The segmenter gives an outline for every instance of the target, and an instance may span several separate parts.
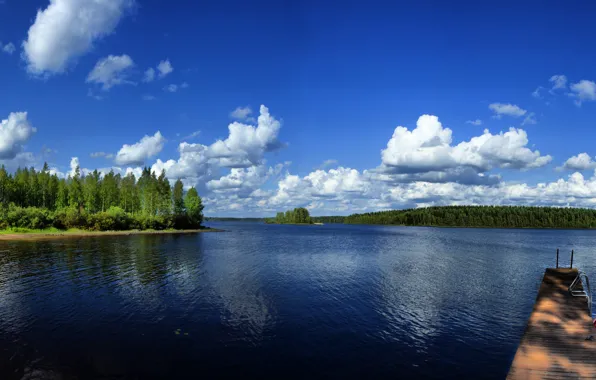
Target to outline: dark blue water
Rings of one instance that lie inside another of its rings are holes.
[[[561,248],[561,262],[568,263],[568,251],[576,249],[575,263],[594,278],[596,231],[449,229],[334,225],[318,226],[290,226],[249,223],[209,223],[230,232],[180,235],[84,238],[30,242],[0,242],[0,379],[50,378],[61,379],[150,379],[216,377],[340,378],[385,377],[414,378],[503,378],[506,374],[530,312],[545,267],[554,265],[555,248]]]

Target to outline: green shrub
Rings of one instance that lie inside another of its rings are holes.
[[[83,211],[82,213],[77,209],[73,207],[68,207],[57,210],[54,215],[53,226],[59,229],[64,229],[77,228],[84,229],[88,227],[87,214]]]
[[[5,227],[16,227],[32,229],[41,229],[49,227],[52,225],[53,217],[50,211],[46,209],[42,209],[34,207],[24,208],[12,205],[10,205],[4,216],[4,221]]]

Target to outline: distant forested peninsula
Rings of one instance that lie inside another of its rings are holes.
[[[521,206],[440,206],[423,208],[385,211],[352,215],[344,217],[340,216],[311,217],[314,222],[355,224],[395,225],[414,226],[461,227],[508,228],[596,228],[596,209]]]
[[[158,176],[148,168],[144,168],[138,180],[132,172],[122,176],[113,172],[101,174],[97,170],[83,174],[77,166],[71,175],[61,178],[50,171],[46,163],[41,171],[37,171],[33,168],[17,169],[14,174],[8,173],[4,166],[0,166],[0,232],[32,232],[75,230],[111,231],[138,230],[200,229],[203,219],[203,206],[202,201],[196,190],[192,188],[185,192],[181,181],[177,180],[172,188],[164,170]]]

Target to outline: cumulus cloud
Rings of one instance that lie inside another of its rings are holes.
[[[590,169],[591,170],[596,169],[596,163],[586,152],[571,157],[566,161],[561,169],[572,170],[577,171],[581,171]]]
[[[469,120],[465,122],[468,124],[470,124],[475,126],[479,126],[483,124],[482,120],[478,119],[474,120]]]
[[[232,202],[242,205],[242,210],[256,212],[267,210],[275,211],[300,206],[308,206],[314,215],[333,214],[345,214],[389,209],[444,205],[538,205],[592,207],[596,206],[596,175],[587,180],[580,172],[573,173],[566,179],[561,179],[548,183],[539,183],[535,185],[502,182],[495,185],[470,185],[451,182],[444,183],[420,181],[387,185],[368,176],[363,172],[348,168],[338,168],[337,170],[317,171],[303,177],[288,173],[279,183],[275,193],[260,192],[258,197],[253,193],[246,203],[237,198]],[[222,211],[230,211],[229,202],[212,196],[210,205]]]
[[[418,119],[416,128],[410,131],[405,127],[397,127],[388,143],[387,148],[382,150],[382,170],[387,173],[402,174],[432,172],[439,172],[460,167],[469,167],[479,172],[485,172],[495,168],[507,168],[526,169],[539,167],[548,163],[552,158],[548,156],[541,156],[539,151],[533,151],[526,147],[528,140],[526,132],[522,129],[510,128],[507,132],[494,135],[487,130],[481,135],[452,147],[452,131],[448,128],[444,128],[436,116],[424,115]]]
[[[94,42],[112,33],[120,20],[129,8],[134,4],[134,0],[96,0],[92,1],[74,0],[50,0],[48,7],[43,10],[38,10],[35,20],[28,32],[27,40],[23,42],[23,56],[27,63],[27,70],[34,75],[48,75],[64,72],[71,63],[79,57],[87,53],[93,46]]]
[[[219,178],[208,181],[206,185],[207,189],[219,194],[228,194],[233,193],[241,198],[250,196],[266,182],[272,177],[278,175],[283,168],[284,164],[277,164],[276,166],[268,168],[264,165],[255,166],[247,168],[232,168],[228,174]]]
[[[224,140],[218,140],[209,147],[209,156],[213,158],[217,158],[221,160],[222,166],[235,167],[245,167],[259,164],[262,157],[265,152],[270,152],[280,148],[284,145],[277,139],[281,123],[270,115],[268,108],[261,104],[260,110],[260,114],[257,120],[257,126],[248,125],[237,122],[233,122],[228,126],[229,132],[229,136]]]
[[[111,55],[99,60],[93,69],[89,74],[86,80],[87,83],[96,83],[102,85],[102,89],[106,91],[115,85],[126,84],[133,84],[134,82],[127,80],[129,69],[135,65],[132,60],[128,55],[116,56]]]
[[[581,80],[577,83],[571,84],[570,87],[571,92],[570,95],[576,99],[576,105],[580,106],[583,102],[596,100],[596,83],[592,81],[586,80]]]
[[[158,130],[153,136],[146,135],[138,142],[132,145],[124,144],[120,150],[116,153],[115,160],[116,164],[121,165],[142,165],[145,161],[147,159],[156,155],[161,151],[166,140]]]
[[[553,75],[549,80],[552,84],[552,90],[563,89],[567,88],[567,77],[564,75]]]
[[[493,103],[489,105],[489,109],[494,112],[496,118],[500,118],[504,115],[514,117],[520,117],[526,114],[527,111],[523,109],[516,105],[511,104],[497,103]]]
[[[143,82],[152,82],[155,78],[155,70],[152,68],[148,68],[144,73]]]
[[[33,128],[27,117],[27,112],[16,112],[14,113],[10,113],[7,119],[2,120],[0,124],[0,159],[14,159],[23,149],[23,145],[28,142],[32,135],[36,132],[36,128]]]
[[[51,174],[57,174],[59,178],[73,177],[76,173],[76,168],[79,167],[79,172],[82,177],[86,176],[92,173],[96,170],[99,174],[101,178],[102,177],[111,172],[122,175],[122,176],[127,175],[130,173],[134,174],[138,178],[141,176],[143,168],[139,167],[130,167],[124,168],[116,166],[106,167],[94,169],[85,168],[80,166],[80,162],[78,157],[71,157],[71,159],[68,172],[62,172],[56,168],[51,168],[50,171]]]
[[[169,60],[164,60],[166,61],[161,61],[157,66],[157,68],[159,72],[159,78],[162,78],[166,76],[171,73],[174,69]]]
[[[146,95],[141,96],[143,97],[141,98],[146,101],[151,101],[156,99],[156,97],[155,96],[146,94]]]
[[[284,146],[277,138],[281,124],[271,115],[266,107],[262,105],[260,109],[261,113],[255,126],[234,122],[229,125],[229,134],[226,139],[217,141],[210,145],[206,145],[198,143],[181,142],[178,147],[179,158],[163,161],[159,159],[152,165],[152,170],[158,173],[165,169],[169,179],[181,179],[186,187],[194,186],[207,192],[222,192],[225,186],[227,194],[231,192],[229,185],[239,178],[253,178],[257,174],[267,173],[267,179],[270,174],[269,169],[265,170],[264,163],[264,157],[266,153],[271,152]],[[252,190],[252,185],[238,190],[245,197]],[[290,163],[283,163],[284,167]],[[272,169],[277,170],[275,165]]]
[[[9,43],[3,46],[2,45],[1,43],[0,46],[2,48],[2,52],[11,55],[16,51],[16,48],[14,44],[13,43]]]
[[[76,171],[78,167],[79,168],[79,174],[83,174],[80,170],[81,169],[80,166],[79,158],[77,157],[71,157],[70,166],[70,170],[68,174],[70,177],[74,177],[76,175]]]

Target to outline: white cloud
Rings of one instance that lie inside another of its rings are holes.
[[[511,104],[497,103],[493,103],[489,105],[489,109],[495,113],[495,117],[499,118],[504,115],[514,117],[520,117],[526,114],[527,111],[523,109],[516,105]]]
[[[142,98],[143,100],[148,101],[155,100],[156,98],[155,96],[151,95],[143,95]]]
[[[44,10],[38,10],[35,21],[28,31],[28,38],[23,43],[23,56],[27,62],[27,70],[34,75],[47,75],[64,72],[71,63],[79,57],[87,53],[93,46],[94,42],[112,33],[127,10],[134,4],[133,0],[96,0],[92,1],[76,0],[50,0],[49,6]]]
[[[27,118],[27,112],[17,112],[13,113],[10,113],[7,119],[2,120],[0,124],[0,159],[14,159],[22,150],[24,144],[28,142],[31,137],[36,131]]]
[[[252,109],[250,107],[246,106],[247,107],[238,107],[233,111],[230,114],[230,118],[243,121],[247,119],[252,113]]]
[[[337,165],[338,164],[338,160],[334,159],[330,159],[323,161],[323,162],[319,167],[320,169],[324,169],[328,167]]]
[[[563,89],[567,88],[567,77],[564,75],[553,75],[549,80],[552,84],[552,90]]]
[[[213,158],[219,158],[222,166],[233,167],[245,167],[259,164],[264,153],[276,150],[283,146],[277,138],[281,123],[269,114],[268,108],[261,104],[257,127],[236,122],[231,123],[228,127],[229,131],[229,135],[227,139],[217,141],[209,147],[209,156]]]
[[[381,186],[377,186],[357,170],[349,168],[339,167],[336,169],[331,169],[327,171],[321,170],[317,170],[303,177],[292,175],[288,173],[278,184],[278,188],[275,194],[267,201],[271,206],[283,209],[308,204],[316,200],[320,200],[327,203],[334,202],[340,202],[348,200],[361,200],[380,196]]]
[[[126,79],[130,68],[134,66],[132,59],[128,55],[116,56],[111,55],[99,60],[93,69],[89,74],[86,80],[87,83],[94,83],[101,84],[103,90],[108,90],[115,85],[126,84],[133,84],[134,82],[129,81]]]
[[[474,120],[469,120],[465,122],[468,124],[470,124],[475,126],[479,126],[483,124],[482,120],[478,119]]]
[[[571,96],[576,98],[576,103],[579,107],[584,101],[591,101],[596,100],[596,83],[592,81],[586,80],[582,80],[577,83],[571,84],[570,87],[571,92]]]
[[[146,159],[156,155],[161,151],[166,140],[158,130],[153,136],[146,135],[138,142],[132,145],[124,144],[121,149],[117,153],[115,159],[116,164],[121,165],[142,165]]]
[[[528,140],[526,132],[522,129],[510,128],[507,132],[494,135],[487,130],[481,135],[452,147],[452,131],[448,128],[444,128],[436,116],[424,115],[418,119],[416,128],[411,131],[404,127],[397,127],[388,143],[386,149],[381,150],[382,160],[381,172],[389,174],[410,174],[436,172],[446,172],[435,175],[451,177],[456,173],[470,175],[463,168],[470,168],[480,174],[495,168],[504,168],[527,169],[539,167],[545,165],[553,158],[549,156],[541,156],[539,151],[532,151],[526,147]],[[448,173],[451,169],[457,172]]]
[[[228,174],[217,179],[210,180],[206,184],[207,189],[213,191],[217,194],[229,194],[233,193],[237,195],[241,198],[250,196],[266,182],[272,177],[279,174],[283,167],[282,163],[268,168],[264,165],[260,165],[247,168],[232,168]]]
[[[161,61],[157,66],[157,68],[159,72],[159,78],[163,78],[169,74],[173,71],[173,68],[169,60],[164,60],[166,61]]]
[[[468,185],[456,183],[436,183],[420,181],[415,182],[387,185],[372,178],[354,169],[340,167],[336,170],[316,171],[303,177],[287,174],[278,184],[278,188],[273,194],[264,191],[251,193],[248,199],[233,198],[229,200],[224,197],[211,196],[208,209],[216,209],[222,212],[235,211],[228,206],[233,203],[241,205],[241,212],[258,213],[269,215],[277,211],[299,206],[307,206],[314,215],[344,214],[402,208],[443,205],[534,205],[596,207],[596,175],[587,180],[579,173],[573,173],[566,179],[561,179],[548,183],[539,183],[535,185],[502,182],[496,185]]]
[[[540,99],[542,98],[542,93],[544,89],[544,87],[540,86],[539,87],[538,86],[534,92],[532,92],[532,96],[535,98]]]
[[[180,86],[180,88],[188,88],[189,86],[190,85],[186,82],[183,82]]]
[[[108,159],[110,159],[114,157],[114,155],[110,153],[102,152],[104,151],[100,151],[98,152],[94,152],[90,153],[90,157],[93,158],[97,158],[104,157]]]
[[[197,130],[186,136],[181,140],[188,140],[193,139],[199,136],[200,136],[201,132],[200,130]]]
[[[144,73],[143,83],[144,82],[152,82],[155,78],[155,70],[152,68],[148,68]]]
[[[224,140],[219,140],[210,145],[195,143],[181,142],[178,148],[179,158],[163,161],[158,159],[152,167],[153,171],[160,172],[165,168],[168,178],[173,180],[181,179],[186,187],[195,186],[208,192],[222,189],[225,184],[230,184],[234,179],[246,174],[250,176],[258,173],[263,173],[264,161],[264,155],[283,146],[277,139],[281,124],[271,115],[266,107],[262,105],[256,127],[235,122],[229,125],[229,136]],[[242,188],[241,192],[245,197],[248,192],[248,188]],[[257,171],[253,173],[254,167],[260,167]],[[215,181],[210,183],[210,190],[206,185],[211,181]],[[221,173],[230,170],[227,175]],[[284,166],[290,165],[288,161]]]
[[[175,84],[171,84],[169,85],[164,87],[163,89],[164,91],[172,93],[177,92],[178,88],[179,87]]]
[[[534,112],[529,112],[524,119],[521,124],[522,126],[527,125],[532,125],[537,124],[537,121]]]
[[[30,152],[18,152],[14,157],[7,159],[0,159],[0,165],[4,165],[7,171],[11,172],[15,171],[19,168],[28,168],[34,166],[37,162],[36,157]]]
[[[12,55],[16,50],[16,48],[14,44],[13,43],[9,43],[3,46],[0,43],[0,47],[1,47],[3,52],[7,54]]]
[[[591,170],[596,169],[596,163],[586,152],[571,157],[566,161],[561,169],[572,170],[577,171],[581,171],[590,169]]]
[[[83,174],[80,169],[80,163],[78,157],[71,157],[70,166],[70,172],[67,174],[71,177],[74,177],[76,174],[76,170],[78,166],[79,170],[79,171],[81,175]]]

